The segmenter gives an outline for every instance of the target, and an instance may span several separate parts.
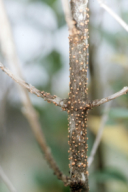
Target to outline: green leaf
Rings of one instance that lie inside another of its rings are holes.
[[[55,0],[40,0],[40,1],[49,5],[50,6],[51,6],[57,1]],[[31,0],[31,2],[37,1],[35,0]]]
[[[108,168],[107,168],[101,171],[97,171],[93,174],[92,175],[96,180],[97,182],[102,183],[106,182],[110,180],[110,181],[115,180],[121,181],[125,183],[126,184],[128,184],[127,178],[126,177],[121,171],[117,169],[112,167],[112,168],[110,167]]]
[[[60,53],[56,52],[58,51],[53,50],[48,56],[43,59],[42,63],[43,65],[46,69],[50,75],[55,75],[53,74],[57,72],[61,69],[62,65],[61,57]]]
[[[58,28],[59,28],[66,24],[64,15],[63,11],[64,10],[60,11],[60,7],[56,4],[59,4],[55,2],[57,2],[57,0],[38,0],[41,2],[46,4],[53,9],[53,10],[56,15],[57,20],[58,24]],[[29,0],[32,2],[38,1],[36,0]],[[60,1],[60,5],[61,7],[61,3]]]
[[[58,28],[60,28],[66,24],[64,16],[64,14],[56,13],[57,16]]]
[[[116,109],[111,109],[109,113],[109,117],[111,118],[120,119],[128,119],[128,109],[122,108],[114,108]]]
[[[117,124],[116,120],[111,118],[109,118],[106,123],[107,126],[113,126]]]

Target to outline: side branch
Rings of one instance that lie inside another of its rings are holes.
[[[32,107],[28,110],[31,110],[31,114],[30,116],[30,111],[25,110],[25,115],[29,121],[34,134],[37,141],[41,149],[44,154],[45,158],[49,164],[50,166],[54,171],[54,173],[57,177],[59,179],[63,181],[65,185],[68,185],[69,181],[69,178],[62,174],[55,162],[53,158],[52,157],[50,150],[46,143],[45,139],[40,128],[39,122],[36,121],[36,118],[35,113]],[[8,69],[4,68],[4,67],[0,62],[0,68],[15,81],[28,90],[33,93],[37,95],[38,96],[40,96],[49,102],[59,102],[55,100],[58,97],[51,99],[55,96],[51,96],[47,93],[45,93],[46,94],[47,94],[45,97],[44,95],[44,91],[43,93],[42,93],[34,87],[30,85],[23,81],[24,80],[19,79],[12,74]],[[57,103],[56,105],[61,105]],[[36,126],[36,130],[35,128]],[[48,98],[47,96],[48,95]]]
[[[46,101],[50,103],[52,103],[56,105],[57,106],[63,107],[64,108],[68,106],[64,103],[64,100],[54,95],[55,96],[49,95],[51,94],[43,91],[41,91],[37,89],[33,86],[27,83],[23,80],[17,77],[13,74],[0,63],[0,67],[2,71],[3,71],[9,76],[16,82],[20,85],[28,90],[29,92],[34,94],[38,96],[39,97],[41,97]]]
[[[93,101],[91,104],[91,108],[92,107],[100,106],[100,105],[110,101],[116,98],[125,94],[127,94],[128,90],[128,87],[124,87],[123,89],[116,93],[112,95],[105,98],[103,98],[99,100],[98,99]]]
[[[35,137],[44,155],[47,162],[53,170],[55,175],[64,182],[65,185],[68,185],[69,179],[65,176],[62,174],[53,158],[49,148],[46,143],[44,135],[42,131],[40,123],[35,110],[32,105],[27,91],[26,88],[30,91],[33,91],[37,96],[41,96],[42,97],[49,102],[52,102],[57,105],[63,106],[63,101],[65,101],[57,97],[51,96],[47,93],[43,92],[43,93],[35,88],[31,86],[30,86],[23,81],[23,76],[19,66],[19,59],[18,59],[12,34],[10,25],[5,10],[4,5],[2,0],[0,0],[0,24],[1,28],[0,35],[1,46],[1,50],[5,57],[5,58],[11,69],[16,76],[17,77],[13,80],[20,81],[20,86],[19,84],[18,86],[22,102],[23,105],[25,109],[24,111],[24,115],[27,119],[29,123]],[[6,74],[8,71],[11,77],[16,77],[11,74],[9,70],[5,70]],[[2,66],[0,62],[0,68],[5,69],[3,65]]]
[[[42,152],[44,153],[44,156],[47,162],[50,166],[50,167],[54,172],[54,173],[57,177],[58,179],[63,181],[65,185],[69,185],[70,181],[70,179],[61,172],[52,156],[50,148],[47,146],[44,136],[41,129],[36,129],[33,127],[40,127],[39,122],[35,121],[36,120],[35,113],[34,115],[32,108],[31,110],[31,116],[29,115],[29,111],[25,114],[27,118],[31,124],[32,129],[35,137],[40,147]],[[33,122],[32,120],[33,118]]]
[[[72,30],[75,26],[74,26],[72,18],[69,4],[68,0],[61,0],[62,2],[63,7],[65,16],[65,19],[67,23],[70,33]]]
[[[128,26],[126,22],[125,22],[115,13],[104,3],[103,2],[102,0],[97,0],[101,7],[107,11],[120,25],[128,32]]]
[[[62,2],[64,13],[66,22],[68,26],[69,31],[69,35],[73,36],[74,35],[78,33],[78,31],[76,27],[76,21],[72,18],[72,14],[69,2],[69,0],[61,0]]]

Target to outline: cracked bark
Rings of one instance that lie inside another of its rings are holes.
[[[88,88],[87,87],[87,79],[88,57],[88,46],[89,48],[88,39],[89,38],[88,29],[89,15],[88,13],[89,9],[87,8],[88,4],[88,0],[74,0],[76,1],[71,0],[71,6],[72,18],[75,24],[75,26],[72,32],[69,37],[70,52],[70,63],[69,61],[70,69],[70,88],[68,105],[69,123],[69,130],[68,128],[69,134],[69,158],[70,162],[69,166],[70,170],[70,176],[72,181],[70,185],[71,191],[78,192],[82,191],[87,192],[89,191],[88,182],[88,173],[87,169],[88,165],[87,160],[87,152],[88,148],[87,141],[87,124],[88,104],[86,107],[87,99],[88,99],[87,92]]]

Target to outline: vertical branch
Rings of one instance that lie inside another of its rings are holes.
[[[88,57],[88,46],[89,48],[88,40],[89,36],[88,29],[89,16],[88,11],[89,11],[88,7],[88,0],[71,0],[71,5],[72,17],[75,24],[75,31],[73,28],[73,33],[69,35],[70,55],[70,88],[68,105],[69,111],[68,109],[69,119],[69,144],[70,148],[69,150],[70,156],[69,154],[70,165],[69,163],[70,171],[70,175],[73,180],[72,185],[70,186],[72,191],[80,191],[84,188],[84,191],[88,191],[88,182],[87,159],[87,147],[88,149],[87,140],[87,116],[88,110],[85,106],[88,97],[87,94],[87,79]],[[79,190],[77,189],[79,185]]]

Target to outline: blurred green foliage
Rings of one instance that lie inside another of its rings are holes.
[[[117,120],[122,119],[128,119],[128,109],[124,108],[114,108],[110,110],[109,114],[110,118],[119,119]]]
[[[122,172],[123,171],[118,170],[117,168],[111,167],[106,167],[106,168],[100,171],[99,170],[94,172],[91,176],[95,178],[94,179],[99,183],[102,183],[115,180],[119,181],[118,180],[125,183],[126,184],[128,184],[128,181],[126,177]]]
[[[48,57],[43,58],[43,59],[42,63],[45,68],[50,76],[52,76],[53,75],[61,69],[63,65],[62,66],[61,56],[57,51],[53,50],[49,55],[46,56]]]
[[[65,23],[65,17],[64,19],[63,9],[61,12],[60,9],[61,11],[60,7],[57,6],[58,3],[61,7],[61,4],[62,6],[61,1],[55,0],[46,0],[48,1],[44,0],[38,0],[38,1],[46,4],[51,7],[56,15],[58,26],[58,28],[62,27]],[[31,0],[31,2],[35,2],[33,1],[38,2],[35,0]]]

